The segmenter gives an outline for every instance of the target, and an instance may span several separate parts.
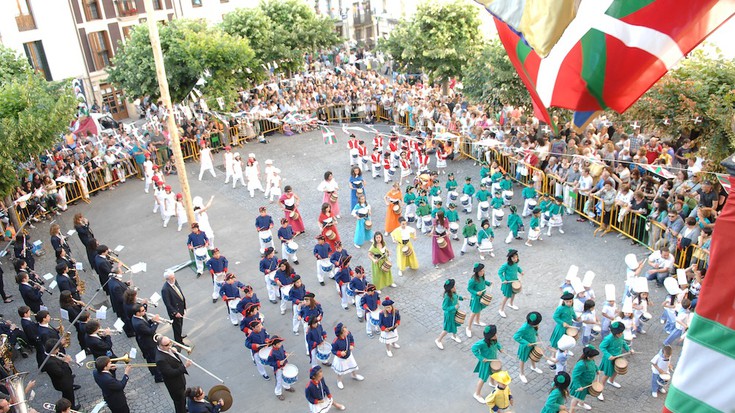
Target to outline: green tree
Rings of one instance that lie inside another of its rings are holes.
[[[8,195],[18,183],[17,161],[26,160],[39,155],[60,140],[61,133],[65,132],[70,121],[73,117],[78,103],[71,88],[71,82],[47,82],[43,76],[33,71],[25,58],[18,55],[10,49],[0,46],[0,194]]]
[[[290,73],[300,70],[304,63],[303,57],[305,53],[333,46],[340,42],[331,19],[316,15],[312,7],[300,0],[264,0],[255,8],[239,9],[225,15],[222,25],[226,33],[248,39],[255,53],[258,64],[267,65],[276,61],[279,72]]]
[[[497,38],[485,43],[478,57],[470,60],[464,68],[462,77],[463,93],[473,101],[485,103],[495,107],[508,103],[514,106],[523,106],[530,109],[532,105],[530,95],[511,62],[502,44]]]
[[[207,84],[203,86],[197,86],[207,100],[210,107],[216,108],[216,97],[223,97],[229,106],[236,99],[237,87],[252,83],[258,71],[253,62],[254,54],[247,41],[227,34],[218,27],[207,26],[204,21],[179,19],[171,22],[167,26],[159,25],[159,30],[165,65],[172,101],[177,102],[187,97],[205,71],[210,73],[211,77],[206,78]],[[122,88],[131,96],[160,95],[147,25],[138,25],[133,30],[127,43],[121,46],[108,71],[110,81]]]
[[[705,169],[712,170],[717,169],[717,163],[735,151],[735,134],[733,130],[733,105],[735,101],[735,60],[716,56],[707,56],[703,50],[695,50],[675,68],[666,74],[633,105],[629,110],[615,118],[627,123],[638,121],[650,132],[657,133],[666,139],[675,139],[682,135],[698,135],[701,154],[713,163]]]
[[[477,54],[482,38],[479,28],[480,22],[477,8],[463,0],[457,0],[451,3],[426,2],[420,5],[412,19],[400,21],[396,28],[397,32],[384,41],[380,42],[380,48],[391,55],[399,67],[420,68],[428,75],[431,81],[440,80],[446,85],[449,78],[462,76],[465,67]]]

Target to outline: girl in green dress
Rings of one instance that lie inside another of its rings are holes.
[[[598,369],[602,372],[602,377],[600,381],[604,384],[608,384],[616,388],[622,387],[615,380],[617,374],[615,371],[615,359],[624,352],[628,352],[633,353],[633,351],[625,341],[622,336],[626,326],[622,322],[616,321],[611,324],[610,329],[610,334],[604,338],[600,345],[600,349],[602,352],[602,358]],[[599,400],[604,401],[602,393],[598,397]]]
[[[572,381],[569,394],[573,397],[570,409],[570,413],[574,412],[577,406],[581,407],[589,411],[590,406],[585,403],[584,400],[588,394],[588,387],[594,382],[597,377],[597,367],[594,358],[600,353],[595,347],[590,345],[583,348],[582,355],[579,360],[575,365],[572,372]]]
[[[504,297],[499,309],[499,313],[501,317],[506,318],[504,310],[506,304],[509,298],[510,300],[508,307],[514,310],[518,310],[518,307],[514,305],[514,299],[516,294],[512,288],[512,282],[519,280],[519,275],[523,276],[523,270],[518,266],[519,258],[518,250],[513,249],[509,249],[507,256],[507,262],[500,267],[498,271],[498,275],[501,281],[501,291]]]
[[[515,205],[511,205],[509,208],[510,212],[507,219],[507,224],[510,230],[505,240],[505,244],[509,244],[514,238],[520,240],[519,232],[523,229],[524,225],[521,217],[517,213],[517,209]]]
[[[371,267],[372,271],[372,282],[378,290],[390,285],[390,286],[395,287],[392,276],[391,270],[384,271],[382,268],[382,264],[387,260],[390,254],[381,232],[376,231],[373,236],[373,241],[368,253],[369,258],[372,263]]]
[[[467,337],[472,337],[471,327],[474,325],[485,326],[486,324],[480,321],[480,313],[486,306],[481,303],[481,298],[487,288],[491,286],[491,282],[485,280],[484,264],[480,263],[475,263],[473,270],[473,275],[470,277],[467,288],[470,294],[470,308],[471,314],[467,322],[466,333]]]
[[[529,359],[531,351],[539,340],[538,339],[538,328],[543,316],[538,312],[534,311],[527,314],[526,319],[527,320],[518,331],[514,334],[513,339],[519,343],[517,354],[518,358],[520,361],[519,378],[523,383],[527,383],[527,379],[525,376],[525,364]],[[540,369],[536,367],[536,364],[532,359],[531,364],[531,370],[539,374],[543,373]]]
[[[553,317],[556,324],[550,339],[550,346],[555,349],[558,349],[558,341],[566,332],[566,328],[573,327],[573,322],[579,321],[577,318],[573,308],[574,293],[566,292],[561,296],[562,304],[555,311]]]
[[[487,325],[484,330],[484,337],[473,345],[471,351],[478,360],[473,372],[478,373],[479,379],[473,396],[479,403],[486,404],[485,399],[480,393],[484,384],[486,383],[492,372],[491,367],[491,362],[498,359],[498,352],[502,352],[502,347],[497,340],[497,329],[495,325]]]
[[[459,296],[457,293],[454,279],[447,279],[444,284],[444,296],[442,304],[443,316],[443,331],[435,341],[435,343],[439,349],[443,350],[444,348],[442,341],[447,334],[451,334],[450,338],[456,342],[461,344],[461,340],[457,335],[457,327],[458,325],[455,320],[456,313],[459,308],[459,301],[463,301],[463,297]]]
[[[571,380],[569,374],[565,372],[560,372],[554,377],[554,381],[552,389],[541,412],[542,413],[559,413],[561,408],[565,406],[566,399],[569,394],[568,388]]]

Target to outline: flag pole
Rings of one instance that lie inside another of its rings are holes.
[[[190,224],[195,222],[188,179],[181,149],[180,138],[174,115],[164,63],[157,24],[155,17],[155,10],[151,0],[144,0],[150,39],[160,92],[160,96],[167,113],[167,126],[178,177],[182,192],[184,205],[186,212],[188,221]]]

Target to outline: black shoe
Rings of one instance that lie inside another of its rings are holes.
[[[364,318],[357,317],[359,323],[360,321],[360,323],[364,322]]]
[[[261,376],[265,379],[263,380],[269,381],[270,379],[270,377],[266,374],[265,374]]]
[[[272,304],[276,304],[279,303],[275,300],[269,300]]]
[[[287,388],[284,388],[284,390],[288,392],[293,392],[291,393],[296,392],[294,391],[296,390],[291,387]]]
[[[21,354],[23,358],[28,358],[28,353],[24,351],[21,351]]]
[[[184,339],[188,337],[189,336],[185,334],[180,337],[183,339]]]
[[[295,265],[299,265],[299,261],[297,260],[293,262]]]
[[[202,274],[203,273],[197,272],[196,277],[196,278],[200,278]]]
[[[215,303],[219,300],[215,298],[213,300],[212,298],[212,303]]]
[[[326,285],[325,284],[324,281],[321,281],[320,284],[322,286]]]
[[[154,382],[156,383],[160,383],[164,382],[164,379],[162,378],[155,378]]]
[[[73,390],[76,390],[74,391],[81,389],[81,386],[76,384],[74,385],[73,386]]]

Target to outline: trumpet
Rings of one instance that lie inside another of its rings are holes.
[[[52,411],[56,411],[56,405],[51,403],[44,403],[43,406],[44,410]],[[76,410],[68,410],[72,413],[82,413]]]
[[[160,316],[160,315],[148,313],[149,319],[153,317],[158,316],[161,322],[167,323],[168,324],[172,324],[173,322],[173,321]]]
[[[158,303],[152,302],[145,299],[136,298],[136,302],[140,304],[152,305],[157,308],[158,307]]]
[[[72,298],[73,303],[80,306],[84,308],[85,307],[94,312],[95,312],[98,310],[91,306],[92,305],[87,306],[85,302],[77,300],[76,300]]]
[[[125,269],[126,272],[131,272],[131,271],[130,267],[129,267],[117,257],[111,254],[108,255],[108,260],[119,265],[120,266]]]
[[[177,342],[173,340],[171,340],[172,344],[181,349],[187,352],[187,354],[191,354],[193,350],[193,348]],[[161,334],[155,334],[153,337],[154,340],[157,344],[164,336]]]

